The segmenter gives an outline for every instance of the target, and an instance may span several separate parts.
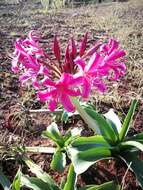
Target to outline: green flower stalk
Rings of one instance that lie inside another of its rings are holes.
[[[88,126],[90,128],[97,134],[101,134],[99,127],[94,119],[88,114],[86,112],[80,104],[78,100],[76,99],[78,98],[71,98],[72,102],[74,105],[76,109],[84,121]]]

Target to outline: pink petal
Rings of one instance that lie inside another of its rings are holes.
[[[39,67],[40,66],[36,64],[30,60],[25,60],[24,63],[22,61],[23,66],[27,69],[32,69],[36,71],[40,69]]]
[[[104,44],[100,46],[100,52],[102,52],[106,54],[107,52],[108,54],[108,48],[107,44]]]
[[[61,77],[59,82],[63,83],[66,87],[67,84],[68,86],[69,84],[72,80],[74,80],[72,75],[67,73],[63,73]]]
[[[28,74],[30,73],[25,73],[19,77],[19,81],[21,82],[21,85],[25,85],[23,84],[28,81],[30,78],[31,80],[31,75]]]
[[[108,54],[112,53],[115,49],[118,49],[119,45],[119,44],[116,40],[112,39],[110,39],[109,42],[109,46],[111,46],[111,47],[108,52]]]
[[[71,61],[69,49],[69,43],[66,48],[65,55],[64,66],[63,66],[64,68],[64,72],[69,73],[70,73],[71,69],[71,63],[72,65]]]
[[[65,92],[67,94],[71,96],[77,96],[81,95],[81,93],[79,89],[75,90],[70,89],[66,89]]]
[[[91,91],[91,86],[90,82],[86,79],[84,79],[83,83],[82,96],[84,98],[88,98],[89,95]]]
[[[97,42],[99,43],[97,43],[91,48],[86,52],[85,56],[90,56],[94,54],[98,49],[101,45],[101,43]]]
[[[42,74],[43,73],[45,75],[49,75],[49,71],[48,68],[44,67],[43,68]]]
[[[78,56],[74,61],[76,65],[77,64],[83,72],[84,68],[85,69],[86,64],[84,60]]]
[[[51,80],[49,78],[45,78],[44,80],[43,78],[42,84],[47,87],[51,86],[55,87],[56,84]]]
[[[42,65],[40,65],[40,70],[39,68],[38,74],[48,75],[49,73],[48,69],[44,66]]]
[[[32,41],[36,41],[40,39],[40,37],[37,31],[35,30],[31,30],[28,35],[29,39]]]
[[[82,84],[83,78],[80,73],[78,76],[78,72],[77,74],[73,75],[74,78],[70,80],[69,85],[75,86],[76,84],[76,86]]]
[[[57,105],[57,102],[54,100],[50,100],[48,106],[48,107],[52,112],[56,109]]]
[[[17,41],[16,39],[15,48],[19,51],[24,55],[25,55],[26,57],[27,53],[23,47],[22,46],[22,42],[19,38]]]
[[[37,92],[38,99],[40,99],[40,101],[44,102],[48,100],[51,96],[51,93],[47,91],[41,91]]]
[[[16,56],[14,59],[13,57],[12,64],[12,68],[11,68],[14,73],[18,73],[20,70],[18,64],[18,58]]]
[[[86,32],[81,42],[79,51],[79,55],[82,56],[83,56],[86,49],[87,44],[88,32]]]
[[[107,91],[105,90],[107,89],[105,84],[99,79],[95,79],[93,82],[93,85],[96,86],[96,87],[99,91],[103,93],[103,92]]]
[[[32,84],[35,89],[40,89],[40,85],[38,80],[37,79],[33,79]]]
[[[110,55],[105,57],[105,60],[108,61],[113,61],[126,55],[125,51],[123,50],[117,50],[119,51],[112,52]]]
[[[99,54],[97,52],[95,55],[94,53],[92,57],[91,57],[89,62],[86,68],[86,71],[91,72],[92,72],[96,71],[99,64],[100,64],[101,58]]]
[[[60,98],[61,103],[68,112],[72,112],[76,109],[75,108],[70,99],[69,96],[68,96],[65,94],[63,94]]]
[[[72,55],[73,60],[76,56],[76,52],[77,54],[76,49],[76,47],[74,38],[72,36],[71,41],[71,43]]]
[[[60,51],[59,40],[58,42],[56,35],[54,38],[54,43],[53,50],[56,58],[60,63],[61,55]]]
[[[30,39],[25,39],[22,44],[22,45],[27,46],[31,46],[36,48],[37,47],[35,43],[33,43],[33,41],[28,40]]]
[[[120,62],[118,66],[118,67],[121,71],[121,72],[125,73],[127,68],[126,69],[126,65],[124,63]]]

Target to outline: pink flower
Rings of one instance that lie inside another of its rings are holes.
[[[124,50],[120,49],[119,48],[119,43],[116,41],[112,39],[110,39],[108,43],[101,46],[100,47],[100,52],[103,53],[102,58],[103,56],[102,64],[100,68],[100,71],[103,72],[103,76],[105,72],[107,76],[108,74],[108,79],[113,80],[118,80],[120,76],[121,76],[125,75],[126,69],[126,65],[124,64],[124,60],[123,58],[126,54]],[[114,72],[114,76],[113,77],[108,73],[112,70]]]
[[[49,73],[47,67],[45,67],[42,63],[41,65],[40,58],[42,56],[44,56],[43,50],[38,46],[38,42],[37,40],[39,39],[32,30],[29,34],[29,38],[23,41],[19,39],[17,40],[15,44],[15,48],[14,57],[12,61],[12,71],[16,73],[22,71],[23,73],[19,78],[19,79],[23,86],[23,84],[30,79],[32,79],[32,83],[35,88],[38,88],[39,85],[37,79],[35,78],[37,78],[39,74],[48,75]]]
[[[74,111],[75,108],[70,99],[70,97],[73,97],[80,96],[80,91],[77,86],[80,85],[80,81],[78,81],[75,79],[74,79],[72,75],[65,73],[64,72],[59,80],[60,81],[54,82],[52,81],[48,78],[47,78],[43,80],[43,84],[47,89],[43,91],[40,91],[37,93],[40,100],[44,102],[47,101],[49,102],[49,109],[52,111],[54,111],[57,106],[58,103],[61,103],[68,112],[70,112]]]
[[[31,31],[28,36],[30,38],[28,38],[23,41],[20,39],[16,40],[15,47],[14,57],[12,63],[12,70],[15,72],[19,71],[20,67],[18,70],[19,65],[17,64],[22,63],[23,66],[27,68],[31,68],[35,69],[35,67],[39,67],[38,62],[39,57],[43,56],[43,51],[39,46],[38,41],[39,37],[33,32],[35,31]]]
[[[88,98],[89,95],[91,90],[92,86],[96,86],[101,92],[104,92],[106,88],[100,77],[101,77],[99,72],[98,69],[98,65],[100,65],[102,60],[101,59],[100,55],[97,53],[98,54],[93,54],[93,55],[89,61],[87,65],[85,61],[85,60],[81,59],[83,58],[78,57],[75,59],[75,63],[78,65],[80,70],[79,71],[75,76],[75,77],[78,81],[79,79],[82,80],[82,86],[83,84],[82,93],[82,97],[84,98]]]
[[[75,75],[77,79],[83,80],[82,81],[82,86],[83,84],[82,93],[82,97],[86,98],[89,96],[92,86],[95,86],[99,91],[103,92],[106,90],[106,86],[104,80],[108,78],[108,79],[113,80],[118,80],[120,76],[124,75],[126,70],[126,67],[124,63],[123,62],[123,57],[125,56],[125,52],[124,50],[120,50],[119,47],[118,42],[112,39],[110,39],[108,43],[103,45],[100,47],[100,51],[98,53],[94,53],[93,55],[88,62],[88,64],[86,64],[86,61],[80,57],[78,57],[75,59],[75,63],[79,66],[79,72]],[[113,71],[114,73],[114,77],[110,76],[110,72]]]
[[[53,112],[60,102],[68,112],[74,111],[75,108],[71,100],[72,97],[77,97],[88,98],[93,87],[96,87],[100,92],[104,92],[106,89],[105,79],[118,80],[120,76],[124,76],[126,69],[123,58],[125,54],[125,50],[119,49],[119,44],[114,39],[110,39],[108,43],[101,45],[101,42],[96,43],[94,46],[87,50],[86,51],[88,33],[85,34],[79,46],[79,51],[77,48],[77,43],[73,37],[68,41],[65,52],[64,59],[62,53],[62,49],[58,40],[55,36],[52,51],[54,57],[49,55],[39,44],[40,38],[36,31],[31,31],[28,36],[25,40],[18,39],[15,44],[15,50],[12,62],[12,69],[14,73],[20,72],[21,76],[20,75],[19,79],[22,85],[28,81],[32,81],[33,87],[38,91],[37,93],[38,97],[41,101],[48,102],[48,107]]]

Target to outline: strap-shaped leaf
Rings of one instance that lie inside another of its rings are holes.
[[[77,190],[120,190],[120,185],[119,185],[113,181],[110,182],[107,182],[103,184],[99,185],[90,185],[90,187],[86,186],[88,187],[84,187]]]
[[[22,174],[20,170],[21,169],[19,169],[13,181],[12,186],[12,190],[20,190],[21,186],[21,178]]]
[[[63,189],[64,190],[75,190],[76,188],[77,174],[75,173],[73,165],[71,164],[69,168],[69,170],[66,183]]]
[[[74,140],[71,144],[72,147],[76,147],[79,151],[86,150],[88,150],[88,148],[103,147],[111,148],[109,147],[111,147],[107,141],[102,137],[104,136],[97,135],[96,136],[86,137],[80,137]]]
[[[130,165],[130,167],[135,174],[137,179],[142,187],[143,187],[143,161],[141,160],[137,157],[138,155],[137,153],[137,155],[133,152],[134,153],[130,152],[126,152],[128,153],[122,153],[121,157],[126,164],[129,165]]]
[[[23,157],[23,160],[30,169],[31,172],[36,175],[36,177],[40,179],[51,187],[51,189],[55,190],[59,190],[58,186],[57,186],[52,178],[37,165],[34,163],[29,159],[25,157]]]
[[[143,133],[140,133],[135,135],[131,137],[129,137],[127,138],[128,142],[130,140],[133,141],[131,140],[136,141],[142,143],[143,143]]]
[[[135,111],[137,104],[137,100],[133,100],[127,115],[125,118],[124,122],[123,123],[121,131],[119,135],[120,139],[121,142],[125,137],[129,129],[131,121]]]
[[[63,147],[64,145],[64,141],[62,136],[61,135],[57,125],[54,121],[53,123],[50,123],[52,124],[48,126],[46,131],[45,131],[41,134],[45,137],[48,137],[54,141],[58,146]]]
[[[80,152],[78,151],[74,148],[69,148],[68,151],[69,156],[72,161],[72,162],[74,166],[75,172],[78,174],[80,174],[84,172],[92,165],[98,161],[104,159],[109,158],[111,157],[111,153],[109,149],[105,148],[101,147],[103,148],[99,147],[101,148],[93,148],[89,150]]]
[[[85,171],[92,165],[99,160],[111,157],[110,145],[108,143],[102,136],[96,136],[92,137],[80,137],[73,141],[67,148],[67,152],[74,166],[75,172],[78,174],[82,173]]]
[[[50,167],[51,165],[51,169],[61,172],[63,172],[66,164],[66,157],[65,153],[64,153],[59,150],[57,150],[53,156],[52,161]]]
[[[123,142],[119,145],[122,151],[122,149],[128,149],[129,146],[131,146],[135,147],[140,150],[143,151],[143,144],[139,143],[141,142],[133,141],[127,141]]]
[[[122,125],[120,120],[118,116],[114,111],[115,110],[111,109],[106,113],[103,115],[105,116],[107,121],[111,124],[116,134],[119,135],[120,131],[121,131],[121,127]]]
[[[54,188],[52,189],[51,188],[48,184],[43,181],[42,180],[35,177],[30,177],[22,175],[21,178],[21,187],[27,187],[33,190],[50,190],[54,190]]]
[[[64,145],[65,147],[68,146],[69,143],[73,141],[73,140],[81,135],[81,133],[82,129],[80,128],[73,128],[72,130],[68,131],[67,132],[63,138],[65,143]]]
[[[5,176],[1,170],[0,171],[0,183],[2,186],[4,190],[9,190],[10,188],[11,183],[10,183],[9,179]]]
[[[101,133],[105,138],[110,140],[113,144],[114,143],[118,140],[118,135],[117,137],[116,133],[112,127],[106,120],[103,116],[92,109],[86,108],[84,108],[84,109],[88,115],[94,119],[95,121],[95,125],[98,125],[99,127],[99,129]]]

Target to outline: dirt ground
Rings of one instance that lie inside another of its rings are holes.
[[[106,94],[102,95],[94,91],[92,99],[98,111],[103,113],[107,112],[110,108],[114,108],[121,118],[123,119],[128,110],[130,103],[133,98],[138,98],[139,102],[137,110],[134,119],[133,126],[129,132],[129,136],[143,131],[143,75],[143,35],[142,31],[143,25],[143,1],[139,0],[122,3],[104,3],[100,5],[90,5],[78,7],[68,8],[61,10],[53,10],[45,13],[38,0],[25,2],[24,4],[7,4],[1,0],[0,3],[0,85],[0,144],[9,147],[12,145],[20,145],[36,146],[40,145],[47,146],[53,146],[52,142],[41,138],[41,133],[48,125],[51,121],[51,115],[45,113],[37,114],[26,114],[25,109],[39,109],[45,106],[37,101],[33,90],[28,90],[21,87],[17,76],[11,72],[11,62],[10,55],[14,50],[14,41],[20,37],[25,37],[30,30],[34,29],[40,31],[42,35],[41,43],[47,48],[51,47],[54,34],[58,36],[64,47],[69,38],[73,35],[79,40],[85,32],[89,31],[89,46],[99,40],[106,41],[109,37],[113,37],[119,40],[122,46],[127,52],[127,56],[126,60],[127,66],[127,74],[117,83],[114,86],[110,85]],[[80,177],[78,182],[80,185],[92,183],[99,184],[114,179],[121,182],[126,170],[125,164],[113,161],[108,161],[104,162],[100,162],[95,166],[92,167]],[[55,180],[59,183],[61,175],[50,170],[49,165],[49,160],[51,160],[51,156],[43,154],[30,154],[32,159],[48,172],[52,174]],[[18,166],[18,161],[5,161],[5,157],[10,157],[7,153],[1,155],[1,165],[4,172],[11,180],[15,174]],[[126,177],[125,190],[141,190],[133,174],[130,171]],[[81,125],[82,121],[73,120],[64,127],[60,122],[60,126],[63,131],[70,127]]]

